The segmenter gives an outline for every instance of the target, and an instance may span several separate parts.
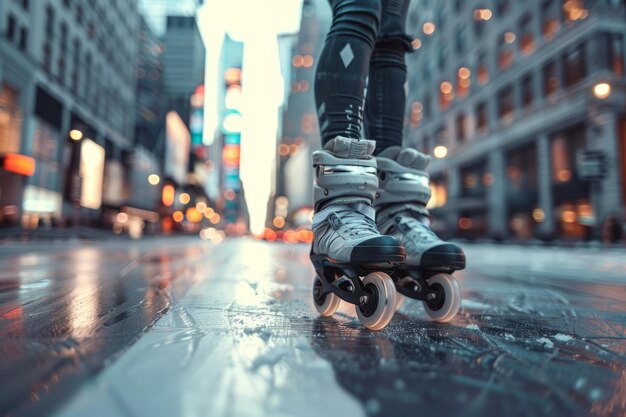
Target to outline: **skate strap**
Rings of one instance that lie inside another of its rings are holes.
[[[386,158],[398,163],[402,167],[418,171],[424,171],[431,160],[431,157],[412,148],[402,148],[398,146],[393,146],[386,149],[379,154],[377,158],[381,159]]]
[[[375,142],[371,140],[361,139],[354,139],[338,136],[327,143],[323,148],[327,151],[338,157],[344,158],[357,159],[368,158],[372,155],[375,148]]]
[[[375,220],[376,214],[375,209],[367,204],[361,203],[354,204],[332,204],[323,209],[314,215],[313,220],[313,225],[319,224],[326,220],[328,216],[334,213],[340,213],[343,211],[357,211],[364,215],[372,220]]]

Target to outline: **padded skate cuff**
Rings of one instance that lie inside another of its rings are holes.
[[[313,164],[316,169],[316,181],[314,187],[314,198],[316,210],[329,204],[363,202],[371,205],[376,195],[379,183],[376,173],[376,159],[370,156],[374,148],[374,142],[337,137],[328,143],[325,150],[314,152],[312,156]]]
[[[410,148],[390,147],[377,156],[377,160],[380,189],[375,203],[377,207],[390,204],[415,203],[425,206],[431,198],[431,192],[429,175],[424,171],[430,160],[429,156]]]
[[[351,159],[355,158],[362,159],[371,157],[375,149],[375,141],[363,139],[353,139],[339,136],[326,143],[323,149],[338,157]]]
[[[396,168],[396,172],[399,169],[406,168],[414,170],[423,171],[426,169],[431,160],[431,157],[412,148],[403,148],[396,146],[387,148],[377,156],[380,159],[386,159],[398,164],[401,168]]]

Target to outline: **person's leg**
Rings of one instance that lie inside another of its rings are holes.
[[[365,81],[380,22],[380,0],[332,0],[333,22],[319,61],[315,81],[315,92],[323,149],[312,154],[315,169],[314,202],[315,213],[312,226],[314,239],[311,250],[311,258],[318,275],[314,285],[314,301],[319,314],[326,316],[334,313],[341,298],[356,305],[357,314],[365,327],[378,330],[387,325],[395,312],[396,293],[392,279],[387,274],[363,272],[389,270],[404,262],[405,251],[395,238],[381,235],[377,230],[373,205],[379,184],[374,156],[375,142],[361,138],[361,134]]]
[[[465,268],[465,256],[460,246],[440,240],[430,228],[429,212],[426,207],[431,196],[429,177],[425,170],[431,158],[410,147],[403,148],[403,123],[406,97],[404,89],[407,73],[404,55],[411,47],[410,40],[405,34],[405,18],[409,0],[383,0],[380,34],[370,62],[370,75],[366,103],[366,135],[376,141],[376,154],[379,182],[379,188],[375,202],[377,226],[380,233],[394,237],[406,247],[407,276],[417,268],[426,271],[451,271]],[[448,321],[454,318],[460,305],[460,288],[455,284],[451,284],[452,294],[445,294],[450,299],[455,301],[436,311],[427,309],[432,318],[438,321]],[[453,278],[446,278],[446,282],[452,282]]]
[[[405,54],[412,50],[411,39],[406,35],[405,26],[409,0],[382,0],[381,27],[370,62],[368,87],[365,108],[365,133],[368,138],[376,141],[376,154],[391,146],[401,146],[403,139],[403,125],[406,96],[404,88],[407,76],[407,70],[405,62]]]
[[[321,134],[322,146],[338,136],[356,139],[361,139],[361,125],[363,121],[363,108],[365,84],[370,64],[370,58],[379,32],[381,9],[380,0],[331,0],[333,21],[318,63],[315,80],[315,96]]]

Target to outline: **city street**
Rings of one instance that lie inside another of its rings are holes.
[[[194,237],[138,241],[116,240],[93,242],[3,244],[0,250],[0,414],[7,416],[280,416],[405,416],[428,415],[499,416],[625,416],[626,403],[626,251],[622,249],[466,245],[468,269],[457,274],[464,289],[460,315],[448,326],[429,322],[420,303],[407,299],[388,328],[378,333],[362,330],[351,306],[343,305],[333,319],[318,317],[310,296],[313,271],[308,260],[308,246],[256,241],[248,238],[230,239],[215,247]]]

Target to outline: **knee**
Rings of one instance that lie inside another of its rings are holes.
[[[329,36],[336,35],[345,35],[358,37],[369,43],[371,47],[374,47],[380,28],[382,8],[381,4],[381,0],[339,0],[333,3],[333,20]]]

